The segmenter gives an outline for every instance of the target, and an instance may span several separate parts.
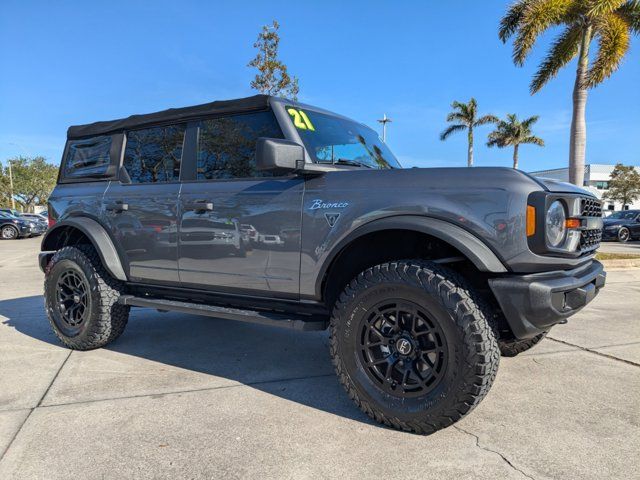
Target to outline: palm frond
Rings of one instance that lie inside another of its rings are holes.
[[[553,43],[550,51],[544,60],[540,65],[530,85],[530,92],[533,94],[540,90],[547,82],[556,76],[560,69],[573,59],[578,54],[582,31],[582,27],[578,24],[567,27]]]
[[[513,60],[516,65],[522,66],[526,58],[536,41],[539,35],[552,26],[562,23],[564,17],[575,7],[574,0],[530,0],[523,12],[519,24],[513,50]]]
[[[521,139],[519,143],[524,144],[534,144],[540,146],[545,146],[545,144],[544,140],[538,137],[534,136],[529,136],[522,139]]]
[[[458,124],[453,124],[455,125],[451,125],[440,134],[440,139],[443,141],[447,139],[452,133],[460,131],[466,129],[467,127],[466,125]]]
[[[491,123],[498,123],[499,121],[498,117],[497,117],[493,115],[489,114],[481,117],[475,121],[474,126],[479,126]]]
[[[627,24],[632,33],[636,34],[640,34],[640,0],[629,0],[619,8],[615,13],[623,19]]]
[[[539,118],[538,114],[533,116],[526,119],[521,122],[521,125],[523,129],[530,130],[531,126],[537,122]]]
[[[447,115],[446,120],[448,122],[458,122],[466,124],[469,124],[469,121],[468,116],[460,112],[451,112]]]
[[[620,7],[625,3],[625,0],[586,0],[585,2],[584,9],[587,16],[591,18],[596,18],[602,15],[606,14],[611,13]]]
[[[511,5],[504,16],[501,20],[499,26],[499,38],[504,44],[517,30],[525,10],[530,2],[530,0],[519,0]]]
[[[587,74],[586,82],[589,87],[593,87],[599,84],[614,73],[618,68],[622,59],[629,48],[630,38],[628,26],[626,22],[619,16],[613,13],[609,13],[600,17],[596,23],[595,28],[598,39],[598,52],[594,61]]]

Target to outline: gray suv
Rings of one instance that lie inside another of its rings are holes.
[[[601,203],[589,193],[572,185],[532,177],[510,168],[458,168],[404,169],[373,130],[348,118],[315,107],[259,94],[245,99],[222,101],[69,128],[57,186],[49,199],[50,228],[43,240],[39,261],[45,275],[45,303],[49,321],[59,339],[69,348],[83,350],[103,347],[122,335],[132,306],[183,312],[305,330],[330,329],[330,354],[339,379],[354,402],[374,420],[404,430],[427,434],[452,424],[473,409],[487,393],[497,372],[500,355],[512,356],[533,346],[556,324],[562,323],[592,300],[605,281],[602,265],[593,258],[602,230]]]

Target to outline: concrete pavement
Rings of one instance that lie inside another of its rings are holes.
[[[482,478],[637,478],[640,425],[640,270],[611,272],[606,290],[566,325],[555,327],[549,338],[530,351],[515,358],[503,358],[495,384],[480,406],[455,426],[425,438],[377,426],[355,408],[335,379],[329,358],[327,333],[306,333],[179,314],[134,309],[125,334],[109,348],[88,352],[72,352],[60,346],[49,328],[42,306],[42,276],[35,263],[39,239],[0,242],[0,479],[45,478],[325,478],[372,478],[377,477],[477,479]]]

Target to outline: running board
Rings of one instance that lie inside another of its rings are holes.
[[[179,301],[146,297],[138,297],[130,295],[122,295],[119,300],[120,304],[139,307],[151,308],[163,311],[173,311],[191,314],[207,316],[230,320],[234,320],[252,323],[290,328],[304,331],[321,330],[326,329],[326,320],[323,316],[302,315],[243,309],[239,309]]]

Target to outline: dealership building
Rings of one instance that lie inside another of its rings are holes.
[[[598,198],[602,198],[603,194],[607,192],[611,175],[615,165],[595,164],[587,164],[585,167],[584,188],[594,193]],[[553,179],[565,182],[569,181],[569,168],[561,168],[559,169],[553,169],[530,172],[531,175],[541,177]],[[604,200],[603,209],[607,210],[640,209],[640,199],[631,204],[624,206],[617,202],[615,203],[609,200]],[[636,171],[640,172],[640,167],[635,167]]]

